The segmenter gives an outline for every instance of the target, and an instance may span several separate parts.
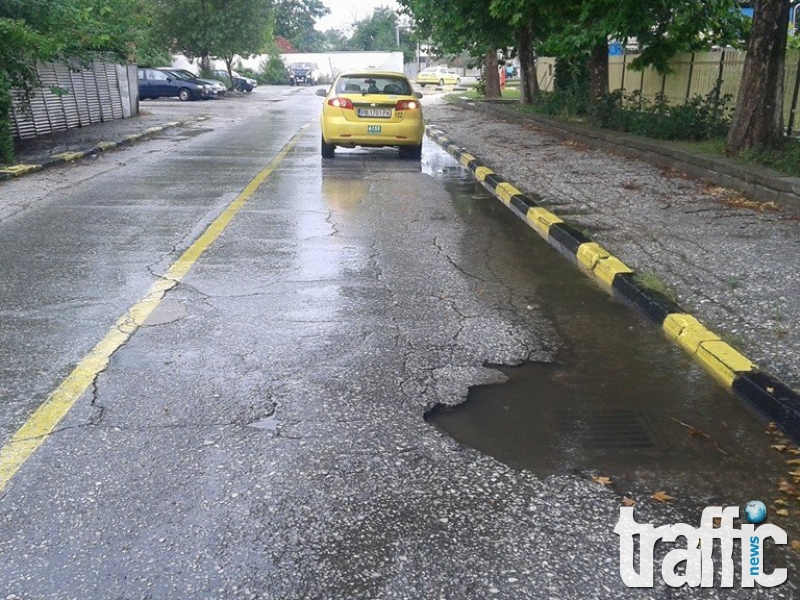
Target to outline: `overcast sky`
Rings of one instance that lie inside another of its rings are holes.
[[[331,11],[329,15],[317,21],[315,28],[321,31],[333,28],[340,29],[345,29],[350,25],[357,21],[363,20],[371,16],[375,8],[380,7],[386,7],[396,10],[400,7],[394,0],[322,0],[323,4],[327,6]]]

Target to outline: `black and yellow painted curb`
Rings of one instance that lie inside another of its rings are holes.
[[[582,232],[525,195],[506,179],[481,163],[476,157],[448,140],[444,132],[432,126],[426,126],[427,135],[441,146],[465,168],[470,170],[478,181],[551,245],[585,272],[616,298],[634,307],[663,330],[668,338],[683,349],[724,387],[752,404],[796,441],[800,441],[800,395],[776,378],[761,370],[752,362],[689,314],[674,301],[640,283],[634,271]]]
[[[0,168],[0,181],[30,174],[44,169],[74,161],[131,144],[137,141],[150,137],[170,128],[184,125],[188,122],[176,121],[145,129],[135,134],[128,135],[116,141],[102,141],[89,148],[76,151],[51,154],[32,164],[21,164]],[[198,121],[206,120],[206,117],[199,117]]]

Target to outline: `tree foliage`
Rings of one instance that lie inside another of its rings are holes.
[[[514,42],[514,32],[507,21],[492,14],[487,3],[481,0],[398,0],[404,11],[413,18],[419,37],[429,42],[435,50],[442,54],[454,54],[466,49],[472,56],[479,57],[491,50],[513,46]]]
[[[405,13],[412,17],[416,25],[419,38],[426,41],[433,50],[441,54],[455,54],[465,50],[475,57],[481,57],[484,62],[484,80],[487,97],[496,97],[500,95],[496,54],[497,50],[512,47],[515,43],[515,31],[506,19],[495,16],[489,9],[489,4],[481,0],[398,0]]]
[[[156,37],[174,53],[182,53],[189,57],[201,57],[205,68],[210,57],[218,57],[228,62],[234,55],[247,56],[258,53],[265,49],[270,36],[273,16],[271,0],[149,0],[152,4],[154,33]]]
[[[379,7],[368,17],[354,23],[352,35],[345,40],[343,50],[366,51],[382,51],[386,52],[403,51],[406,63],[414,59],[416,51],[416,44],[409,34],[408,29],[401,24],[398,13],[393,10],[385,7]]]
[[[274,7],[275,17],[275,35],[284,37],[298,50],[302,52],[316,52],[324,50],[325,35],[314,29],[314,25],[317,20],[331,12],[320,0],[277,0]]]
[[[136,49],[148,47],[148,24],[144,7],[146,0],[0,0],[0,105],[0,162],[7,163],[13,161],[9,117],[13,89],[23,105],[32,90],[39,85],[36,62],[65,58],[87,59],[97,53],[120,60],[133,58]]]
[[[784,66],[788,33],[787,27],[790,4],[790,0],[761,0],[756,5],[743,73],[732,124],[727,136],[726,151],[732,155],[744,150],[760,148],[777,149],[784,144],[782,113]]]
[[[320,51],[324,52],[331,51],[341,51],[346,49],[348,41],[348,39],[344,32],[340,29],[332,28],[323,32],[323,39]]]

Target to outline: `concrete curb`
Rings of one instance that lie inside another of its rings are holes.
[[[441,146],[464,167],[470,170],[478,181],[551,245],[614,296],[635,309],[663,330],[668,339],[683,349],[725,388],[752,404],[796,441],[800,442],[800,395],[773,376],[759,369],[756,365],[689,314],[675,302],[640,283],[635,272],[605,249],[574,227],[526,196],[509,181],[482,164],[476,157],[449,141],[443,131],[432,126],[426,126],[427,135]]]
[[[576,123],[570,123],[545,116],[523,115],[498,103],[474,102],[466,100],[456,100],[459,105],[504,119],[511,122],[532,125],[564,139],[571,139],[590,146],[606,149],[622,155],[648,162],[664,168],[675,170],[705,181],[740,192],[755,200],[763,202],[772,202],[800,214],[800,177],[791,177],[765,167],[741,163],[734,159],[688,151],[675,142],[659,141]]]
[[[0,169],[0,181],[18,177],[56,166],[129,145],[133,143],[152,136],[170,128],[186,125],[191,121],[175,121],[148,128],[140,132],[126,136],[114,141],[102,141],[91,147],[77,151],[55,154],[44,157],[37,163],[15,165]],[[201,121],[206,120],[205,116],[196,120]]]

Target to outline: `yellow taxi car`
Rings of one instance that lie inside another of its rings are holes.
[[[325,97],[321,115],[322,138],[321,143],[321,154],[324,159],[334,158],[335,147],[398,147],[401,158],[420,159],[424,132],[423,114],[420,100],[421,94],[414,92],[408,79],[399,72],[358,71],[339,74],[328,90],[318,89],[316,95]]]
[[[422,87],[426,85],[460,85],[461,80],[457,73],[453,70],[444,66],[437,66],[433,67],[429,67],[419,72],[416,77],[416,83]]]

